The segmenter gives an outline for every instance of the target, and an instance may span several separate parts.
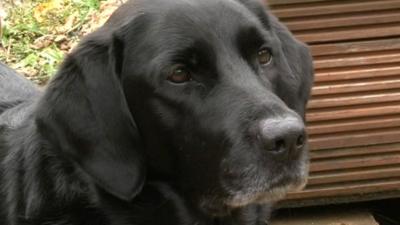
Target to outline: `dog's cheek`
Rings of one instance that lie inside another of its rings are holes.
[[[272,204],[259,205],[255,204],[252,204],[247,206],[233,210],[229,216],[222,219],[222,225],[252,225],[267,224],[269,220],[272,209]]]
[[[232,196],[247,195],[258,190],[261,186],[265,186],[268,171],[262,172],[259,170],[263,168],[262,164],[264,164],[262,158],[252,149],[247,148],[243,149],[232,148],[230,154],[222,161],[220,171],[220,176],[221,184],[224,190]]]

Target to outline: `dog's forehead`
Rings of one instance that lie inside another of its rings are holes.
[[[176,40],[180,40],[179,47],[184,46],[184,43],[190,43],[194,41],[203,43],[207,43],[211,46],[218,46],[219,49],[229,46],[236,45],[239,35],[250,28],[265,29],[256,15],[239,2],[235,0],[178,0],[169,2],[167,7],[159,9],[159,24],[161,29],[155,29],[160,31],[159,36],[164,37],[163,43],[167,43],[172,49],[175,44]]]
[[[194,1],[194,3],[190,2],[190,4],[186,3],[190,1],[183,1],[184,3],[172,5],[170,10],[168,10],[166,19],[171,18],[176,18],[188,23],[193,23],[193,25],[200,25],[202,28],[203,26],[214,27],[220,30],[224,30],[224,28],[232,30],[232,27],[237,27],[247,25],[251,25],[258,22],[257,18],[248,9],[238,2],[233,0],[204,0],[200,1]]]
[[[164,28],[170,27],[168,28],[181,29],[187,31],[193,30],[197,32],[194,33],[206,32],[208,36],[208,32],[224,34],[232,36],[232,32],[237,32],[237,29],[250,26],[261,25],[259,20],[255,14],[253,13],[237,0],[173,0],[155,0],[150,3],[146,1],[141,2],[143,13],[147,12],[158,16],[160,24],[161,22]]]

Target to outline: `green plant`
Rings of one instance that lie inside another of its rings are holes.
[[[39,84],[45,83],[54,72],[64,56],[77,41],[80,37],[82,28],[92,13],[99,10],[101,0],[26,0],[20,5],[8,7],[7,14],[0,39],[0,60],[4,61],[20,72],[25,74],[29,78]]]

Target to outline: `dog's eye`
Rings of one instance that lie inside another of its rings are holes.
[[[272,60],[272,55],[269,49],[265,48],[261,48],[258,52],[257,54],[258,60],[261,65],[268,65]]]
[[[178,66],[174,66],[167,78],[170,81],[174,83],[182,83],[192,80],[191,75],[187,68],[183,65],[176,65]]]

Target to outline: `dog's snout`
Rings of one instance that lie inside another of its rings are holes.
[[[257,137],[261,144],[264,149],[271,152],[280,153],[286,152],[293,153],[298,151],[304,147],[306,139],[305,128],[304,123],[299,118],[292,116],[289,117],[277,118],[261,120],[259,124],[259,133]]]

